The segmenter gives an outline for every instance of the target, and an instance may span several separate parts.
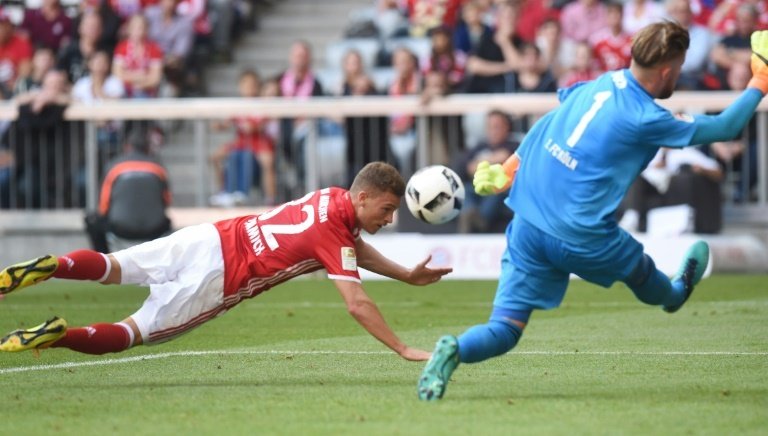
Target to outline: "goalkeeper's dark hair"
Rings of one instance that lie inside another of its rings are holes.
[[[389,192],[401,198],[405,192],[405,182],[395,167],[385,162],[371,162],[364,166],[358,173],[354,179],[350,188],[350,192],[371,191],[375,191],[379,193],[384,193]]]
[[[690,37],[688,31],[679,24],[673,21],[666,20],[648,25],[642,29],[634,36],[631,51],[632,59],[638,66],[646,68],[652,68],[685,55],[690,43]]]

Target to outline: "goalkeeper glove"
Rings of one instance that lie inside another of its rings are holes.
[[[751,67],[753,75],[752,79],[748,82],[748,87],[758,88],[764,95],[768,94],[768,31],[754,31],[751,36],[751,47],[752,51],[751,60]]]
[[[511,184],[512,178],[514,174],[510,175],[505,170],[506,165],[496,164],[491,165],[488,161],[481,161],[478,165],[473,178],[473,187],[478,195],[484,196],[496,194],[508,188]]]

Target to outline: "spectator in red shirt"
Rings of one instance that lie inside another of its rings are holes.
[[[11,21],[5,10],[0,9],[0,92],[5,100],[10,97],[16,80],[19,77],[27,76],[31,70],[31,60],[33,52],[32,46],[27,38],[17,32],[14,25]]]
[[[606,21],[607,27],[594,34],[590,39],[596,61],[601,69],[605,71],[610,71],[625,68],[629,66],[631,58],[631,48],[632,40],[631,36],[623,30],[623,4],[616,2],[611,2],[606,5]]]
[[[260,172],[265,205],[274,205],[276,192],[276,178],[274,164],[274,141],[265,131],[269,120],[260,116],[242,116],[234,118],[230,121],[217,124],[216,128],[225,128],[234,127],[236,136],[234,140],[223,145],[215,153],[212,159],[218,180],[223,182],[224,190],[211,198],[211,203],[216,206],[232,206],[242,204],[248,200],[256,171]],[[238,84],[240,96],[244,98],[254,98],[261,96],[261,83],[258,74],[251,70],[245,70],[240,76]]]
[[[20,28],[27,34],[34,46],[44,46],[57,51],[68,41],[72,32],[72,21],[64,12],[59,0],[43,0],[39,9],[29,9],[25,11],[24,18]]]
[[[549,19],[558,19],[559,13],[557,10],[551,7],[552,0],[520,0],[520,10],[516,25],[517,33],[525,42],[534,42],[536,37],[537,31],[543,22]]]
[[[128,37],[119,43],[115,50],[113,68],[114,75],[120,78],[125,84],[127,98],[140,98],[155,97],[162,78],[163,54],[159,46],[147,37],[147,22],[145,17],[141,15],[135,15],[128,21]]]

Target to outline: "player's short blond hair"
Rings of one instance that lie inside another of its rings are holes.
[[[652,68],[685,55],[690,43],[690,37],[688,31],[678,23],[671,21],[663,21],[648,25],[642,29],[634,36],[631,51],[632,59],[638,66],[646,68]]]
[[[354,179],[350,188],[350,192],[371,191],[375,191],[381,193],[389,192],[399,197],[403,196],[405,192],[405,182],[395,167],[385,162],[371,162],[364,166],[358,173]]]

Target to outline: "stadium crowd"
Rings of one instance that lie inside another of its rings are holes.
[[[299,40],[291,47],[285,72],[275,77],[259,77],[257,64],[243,76],[252,82],[240,94],[304,98],[321,95],[420,95],[425,102],[452,93],[542,93],[595,78],[602,72],[629,66],[632,35],[647,23],[667,19],[681,23],[692,36],[678,88],[700,91],[738,89],[749,79],[750,32],[768,27],[768,0],[628,0],[624,1],[570,0],[375,0],[370,8],[352,13],[343,40],[333,44],[335,51],[327,50],[324,68],[312,62],[312,44]],[[22,20],[16,24],[5,11],[0,12],[0,92],[28,106],[33,116],[49,105],[112,98],[144,98],[204,95],[203,60],[210,55],[225,62],[231,58],[232,39],[249,27],[255,0],[84,0],[67,14],[59,0],[43,0],[38,9],[25,9]],[[219,149],[214,157],[223,192],[211,200],[220,205],[236,204],[251,186],[249,181],[261,186],[267,203],[275,202],[275,153],[286,155],[290,161],[301,162],[306,120],[267,120],[250,118],[234,120],[235,140]],[[394,116],[320,120],[320,133],[345,137],[347,174],[351,175],[372,159],[396,163],[407,175],[413,168],[416,137],[415,117],[403,114]],[[431,142],[429,162],[458,166],[477,144],[486,143],[488,138],[465,135],[460,117],[430,117]],[[756,164],[755,156],[742,162],[741,155],[755,153],[755,122],[751,123],[745,138],[730,143],[702,145],[702,154],[731,172]],[[120,123],[103,123],[98,130],[100,145],[119,149]],[[0,193],[5,193],[9,169],[20,156],[11,156],[7,149],[0,148]],[[756,172],[744,168],[745,175],[732,197],[748,201]],[[712,178],[700,159],[680,164],[675,168]],[[511,119],[511,139],[519,139],[529,127],[528,119]],[[243,164],[243,150],[253,153],[254,163]],[[481,228],[495,227],[480,223]]]

